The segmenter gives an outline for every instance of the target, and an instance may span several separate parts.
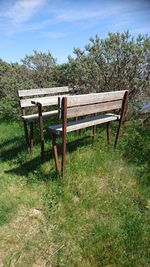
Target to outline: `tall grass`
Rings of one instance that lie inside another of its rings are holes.
[[[150,137],[148,128],[143,128],[127,123],[119,147],[114,151],[113,142],[115,129],[112,129],[112,144],[106,145],[106,129],[100,127],[95,142],[90,137],[77,143],[77,137],[74,133],[68,136],[67,171],[65,178],[60,180],[55,174],[50,142],[47,137],[46,147],[50,150],[43,165],[40,161],[40,147],[37,134],[36,143],[33,153],[29,154],[25,148],[22,125],[18,123],[10,123],[1,121],[1,166],[0,179],[1,183],[0,192],[0,266],[75,266],[79,267],[90,266],[119,266],[148,267],[150,263],[149,252],[149,233],[150,229],[149,222],[150,205],[149,182]],[[91,134],[90,128],[86,133],[82,132],[82,136]]]

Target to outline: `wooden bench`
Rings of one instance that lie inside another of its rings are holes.
[[[43,119],[53,116],[58,115],[58,97],[61,95],[68,94],[73,90],[67,86],[63,87],[41,88],[36,89],[20,90],[18,90],[18,94],[20,102],[21,114],[24,125],[25,136],[28,149],[31,151],[33,147],[34,140],[33,139],[33,124],[35,121],[39,121],[40,131],[41,153],[41,157],[43,160],[44,156],[44,140],[43,123]],[[42,111],[43,107],[49,107],[53,109],[48,111]],[[37,104],[38,109],[34,110]]]
[[[59,98],[60,110],[60,115],[62,120],[62,124],[57,125],[49,126],[49,130],[51,134],[52,139],[52,143],[55,161],[56,172],[59,173],[59,160],[56,142],[56,138],[58,135],[62,137],[62,152],[61,173],[63,177],[65,173],[66,161],[66,134],[70,132],[89,127],[94,127],[97,125],[105,123],[107,124],[107,136],[108,144],[110,141],[110,121],[118,121],[119,123],[115,141],[115,146],[117,145],[120,132],[121,126],[123,122],[125,114],[127,110],[127,105],[128,91],[116,91],[112,92],[98,93],[92,94],[71,96]],[[101,114],[99,113],[111,111],[112,110],[120,110],[120,115],[109,113]],[[67,121],[69,120],[67,119],[79,117],[84,115],[83,119]]]

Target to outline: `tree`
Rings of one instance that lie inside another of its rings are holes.
[[[17,63],[13,63],[9,64],[1,60],[0,61],[0,114],[5,115],[6,118],[13,118],[18,116],[19,114],[19,109],[17,91],[19,89],[24,89],[35,88],[36,86],[32,80],[29,80],[25,73],[23,68]]]
[[[51,77],[53,68],[55,67],[56,63],[56,58],[55,60],[50,52],[46,53],[40,52],[38,52],[35,50],[34,50],[32,55],[26,55],[24,59],[21,60],[24,68],[28,77],[32,79],[37,85],[37,87],[48,87],[53,85],[53,82]]]
[[[43,87],[47,87],[55,85],[55,81],[53,79],[52,75],[52,71],[56,63],[50,52],[45,53],[34,51],[34,54],[30,56],[26,55],[24,60],[22,60],[23,64],[13,63],[9,64],[1,60],[0,61],[0,114],[3,114],[7,118],[17,118],[19,114],[19,108],[18,101],[17,90],[22,89],[26,89]]]
[[[68,63],[64,63],[64,64],[55,65],[52,70],[51,74],[53,75],[51,75],[54,85],[57,86],[64,86],[68,85],[69,81],[69,77],[68,79],[69,73],[69,65]]]
[[[70,77],[69,75],[70,84],[79,87],[81,92],[97,92],[119,90],[123,90],[128,89],[130,93],[130,101],[132,108],[137,107],[136,103],[139,102],[140,97],[146,95],[150,94],[149,81],[150,52],[150,38],[146,36],[139,35],[136,40],[127,32],[122,33],[109,33],[107,38],[103,40],[96,36],[94,38],[90,38],[90,43],[82,50],[78,49],[74,49],[75,58],[69,57]]]
[[[138,114],[138,109],[142,102],[143,98],[150,98],[150,45],[150,37],[140,35],[135,39],[127,32],[123,33],[109,33],[107,39],[101,39],[97,34],[94,38],[90,38],[89,44],[87,44],[83,50],[78,48],[74,49],[75,57],[68,56],[68,63],[58,65],[50,52],[46,53],[34,51],[32,55],[26,55],[21,64],[16,63],[10,64],[0,60],[0,93],[1,103],[0,113],[4,113],[8,117],[17,116],[18,112],[18,106],[17,89],[25,89],[45,87],[69,85],[78,89],[78,93],[85,93],[122,90],[128,89],[130,93],[130,110],[132,114]]]

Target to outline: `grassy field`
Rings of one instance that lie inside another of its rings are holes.
[[[67,174],[63,180],[55,176],[53,157],[51,151],[46,155],[45,163],[40,164],[40,146],[37,141],[32,154],[27,153],[25,145],[22,124],[17,122],[6,122],[1,120],[0,147],[1,152],[0,175],[0,266],[24,267],[28,266],[37,267],[57,267],[61,266],[72,267],[90,267],[94,266],[117,267],[146,267],[150,266],[150,226],[149,222],[150,206],[150,129],[127,123],[119,147],[115,151],[112,144],[106,145],[106,132],[105,128],[99,128],[96,140],[93,143],[91,138],[80,141],[77,146],[76,135],[68,136],[71,142],[68,146],[67,163]],[[46,148],[50,149],[51,145],[47,135]],[[114,138],[114,130],[112,130],[112,142]],[[89,129],[88,134],[92,132]]]

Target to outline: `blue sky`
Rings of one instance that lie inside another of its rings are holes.
[[[82,48],[89,42],[89,38],[98,34],[101,38],[105,38],[109,32],[121,32],[129,30],[132,35],[136,37],[139,33],[150,35],[150,0],[84,0],[4,0],[0,0],[0,58],[9,62],[19,62],[26,54],[30,55],[35,50],[45,52],[50,51],[57,60],[58,63],[62,63],[67,62],[67,56],[73,53],[73,48],[78,47]]]

